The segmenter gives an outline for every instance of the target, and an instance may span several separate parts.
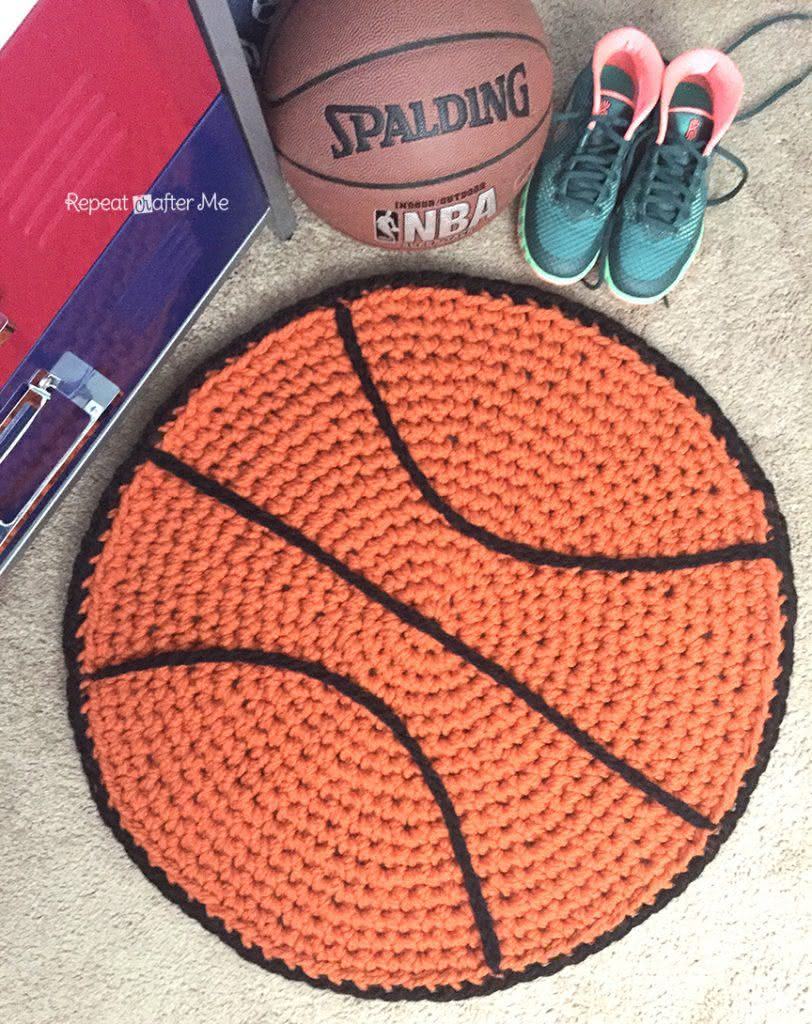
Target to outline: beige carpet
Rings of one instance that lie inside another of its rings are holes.
[[[812,213],[808,192],[809,89],[786,98],[762,118],[734,130],[727,142],[750,164],[751,182],[738,200],[709,214],[705,246],[699,262],[673,297],[673,306],[636,311],[616,304],[607,294],[574,293],[629,325],[702,382],[732,420],[773,482],[789,523],[800,602],[796,665],[786,717],[777,748],[743,819],[718,856],[687,892],[613,946],[558,974],[490,997],[451,1005],[365,1003],[284,980],[245,962],[170,903],[138,872],[97,814],[81,770],[66,717],[60,624],[71,563],[100,493],[156,406],[201,359],[275,309],[340,280],[393,268],[432,267],[530,281],[516,246],[509,214],[469,241],[424,257],[400,257],[363,248],[334,234],[300,209],[297,238],[284,246],[266,233],[255,244],[198,323],[171,354],[59,509],[0,585],[0,1020],[13,1024],[300,1024],[355,1023],[602,1024],[797,1024],[812,1017],[808,999],[811,867],[812,649],[809,608],[812,595],[812,357],[810,353],[809,253],[803,238]],[[687,47],[728,41],[747,20],[775,12],[771,2],[552,0],[540,4],[553,44],[559,95],[589,56],[589,45],[605,30],[632,21],[651,33],[669,56]],[[803,28],[788,27],[761,38],[740,56],[751,100],[801,65],[810,40]]]

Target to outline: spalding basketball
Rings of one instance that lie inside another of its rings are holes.
[[[299,0],[281,11],[267,49],[263,86],[268,124],[289,182],[308,205],[331,225],[364,242],[395,249],[420,249],[445,244],[469,234],[493,219],[517,194],[540,156],[550,119],[552,72],[545,32],[530,0],[466,0],[465,4],[451,0],[376,0],[372,3],[355,0]]]

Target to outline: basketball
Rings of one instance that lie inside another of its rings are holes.
[[[301,0],[284,5],[271,29],[262,83],[267,121],[287,179],[303,200],[328,223],[360,241],[393,249],[418,250],[445,244],[468,235],[492,220],[517,195],[541,154],[549,123],[552,94],[552,73],[546,34],[530,0],[448,2],[423,0],[408,4],[392,0],[322,2],[318,0]]]
[[[171,899],[250,960],[283,975],[366,996],[450,998],[485,992],[559,969],[614,941],[685,887],[728,835],[763,767],[783,705],[789,574],[785,529],[770,486],[732,429],[693,381],[619,326],[535,291],[494,283],[425,277],[355,283],[287,311],[240,341],[185,388],[110,486],[76,567],[65,631],[73,725],[100,810],[140,867]]]

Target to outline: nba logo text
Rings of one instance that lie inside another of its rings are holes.
[[[374,228],[376,241],[383,243],[397,244],[400,240],[400,214],[395,211],[387,209],[376,209],[374,215]]]
[[[483,222],[495,216],[497,211],[496,189],[479,185],[467,192],[442,198],[437,202],[428,201],[398,202],[398,209],[375,209],[374,214],[374,236],[377,243],[408,248],[422,248],[439,241],[447,241],[472,231]]]

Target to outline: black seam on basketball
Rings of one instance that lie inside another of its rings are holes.
[[[147,455],[155,465],[189,484],[202,493],[230,508],[245,519],[263,527],[316,560],[369,598],[399,617],[402,621],[433,639],[447,650],[509,690],[593,757],[633,786],[694,827],[711,830],[716,827],[711,820],[612,753],[572,721],[519,681],[505,668],[448,632],[436,621],[391,595],[362,574],[352,569],[293,526],[225,486],[206,476],[165,450],[152,448]]]
[[[446,1002],[503,991],[519,983],[556,974],[615,943],[681,895],[717,855],[745,811],[777,741],[786,706],[793,661],[797,605],[787,528],[772,486],[750,450],[721,411],[696,380],[619,323],[576,302],[532,286],[433,271],[388,274],[348,281],[292,304],[238,337],[204,362],[160,405],[138,444],[113,475],[99,502],[80,546],[70,584],[63,623],[63,649],[67,666],[66,697],[76,745],[98,813],[144,876],[175,905],[247,961],[288,979],[363,999]],[[81,632],[87,588],[120,499],[120,493],[147,458],[148,450],[199,386],[272,332],[284,328],[296,319],[379,289],[395,289],[403,287],[436,287],[557,309],[625,345],[682,393],[708,418],[713,435],[722,441],[748,484],[764,496],[767,520],[776,546],[784,619],[781,650],[766,722],[752,766],[744,775],[734,802],[702,849],[656,898],[598,937],[548,961],[532,963],[520,970],[507,970],[478,982],[434,986],[374,985],[362,987],[350,981],[335,982],[324,975],[314,976],[277,958],[267,958],[259,947],[246,945],[237,933],[167,878],[123,827],[104,784],[81,703],[81,664],[84,648]]]
[[[489,549],[523,562],[557,568],[574,568],[607,572],[636,572],[659,573],[716,564],[775,557],[774,545],[770,542],[738,544],[712,550],[674,555],[619,557],[601,554],[583,555],[568,554],[504,538],[468,520],[440,496],[414,459],[375,383],[357,338],[350,309],[343,302],[335,306],[337,328],[349,360],[382,431],[387,438],[394,454],[426,502],[445,519],[452,528]]]
[[[266,97],[266,103],[272,108],[276,108],[329,79],[345,72],[378,60],[408,52],[431,47],[455,43],[483,40],[508,39],[529,42],[541,48],[549,59],[549,51],[544,41],[530,34],[502,31],[484,31],[423,38],[367,54],[322,72],[278,98]]]
[[[390,730],[392,734],[411,756],[440,811],[448,833],[453,853],[459,867],[481,943],[486,964],[493,973],[499,970],[501,958],[500,946],[492,917],[482,890],[482,883],[474,867],[457,812],[440,776],[404,722],[386,702],[347,677],[331,671],[321,663],[292,657],[283,653],[252,649],[204,648],[206,649],[167,652],[129,660],[90,673],[86,678],[93,680],[108,680],[125,674],[169,667],[189,667],[209,663],[243,663],[286,670],[310,677],[339,692],[368,711]]]
[[[341,178],[323,173],[298,162],[276,147],[277,154],[293,166],[307,174],[324,181],[349,187],[376,190],[419,188],[441,184],[482,170],[499,162],[523,146],[547,121],[550,113],[551,100],[542,117],[522,138],[500,153],[476,165],[451,173],[428,179],[403,182],[368,182]]]

